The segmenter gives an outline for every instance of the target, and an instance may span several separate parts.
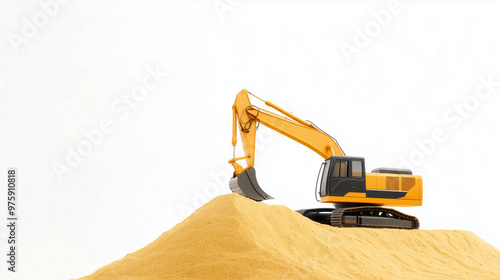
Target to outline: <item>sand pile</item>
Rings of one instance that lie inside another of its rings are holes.
[[[270,279],[447,279],[500,279],[500,251],[470,232],[460,231],[361,229],[335,228],[315,223],[284,206],[270,206],[233,194],[217,197],[196,211],[184,221],[162,235],[149,245],[102,268],[80,280],[137,279]]]

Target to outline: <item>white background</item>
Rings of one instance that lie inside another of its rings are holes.
[[[190,212],[217,195],[229,192],[227,185],[231,170],[227,161],[232,157],[231,136],[231,108],[235,95],[244,88],[316,124],[335,137],[348,155],[365,157],[368,170],[382,166],[397,167],[413,156],[413,172],[424,178],[424,206],[398,209],[420,218],[422,229],[452,229],[472,231],[489,243],[500,249],[499,121],[500,87],[497,82],[490,93],[481,85],[480,78],[500,81],[500,5],[491,1],[445,1],[433,4],[422,1],[401,1],[383,27],[372,16],[388,9],[389,1],[75,1],[51,6],[51,15],[36,1],[0,1],[0,167],[3,189],[0,193],[0,215],[6,224],[6,174],[9,167],[18,168],[18,273],[9,273],[5,261],[0,266],[0,279],[65,279],[81,277],[144,246],[185,218]],[[306,148],[261,126],[259,133],[256,168],[260,186],[277,199],[268,203],[286,205],[293,209],[324,206],[314,200],[314,186],[322,158]],[[54,166],[66,165],[67,152],[89,144],[83,131],[94,131],[105,118],[113,121],[114,131],[104,134],[84,157],[58,177]],[[116,109],[148,75],[147,68],[170,73],[125,115]],[[0,225],[0,259],[5,260],[7,252],[7,227]],[[364,47],[355,41],[361,30],[371,25],[372,36]],[[346,57],[340,47],[347,44],[358,49],[356,53]],[[428,143],[436,129],[443,133],[440,143]],[[27,22],[38,26],[26,34]],[[482,101],[473,95],[478,86]],[[466,105],[462,116],[455,108]]]

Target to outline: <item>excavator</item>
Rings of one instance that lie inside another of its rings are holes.
[[[307,147],[321,156],[324,160],[321,165],[316,182],[316,195],[321,203],[334,204],[333,208],[320,208],[296,210],[301,214],[317,222],[337,227],[357,227],[380,228],[419,229],[419,222],[417,218],[384,206],[406,207],[422,205],[422,176],[413,175],[410,169],[388,168],[378,168],[366,173],[364,157],[347,156],[335,139],[310,121],[305,121],[281,108],[269,101],[264,100],[243,89],[237,95],[232,109],[233,113],[232,141],[233,151],[233,158],[228,161],[234,168],[233,177],[228,181],[231,191],[256,201],[261,201],[274,198],[262,190],[257,181],[255,167],[255,152],[256,132],[259,125],[263,125]],[[251,104],[249,95],[253,96],[278,112],[273,112],[263,109]],[[244,152],[244,156],[236,158],[235,153],[238,128]],[[238,161],[246,160],[246,167],[241,166]]]

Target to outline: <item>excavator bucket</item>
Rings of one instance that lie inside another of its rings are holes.
[[[253,167],[248,169],[239,175],[231,179],[230,180],[229,185],[232,192],[251,199],[256,201],[260,201],[270,199],[275,199],[269,195],[261,189],[257,181],[255,169]]]

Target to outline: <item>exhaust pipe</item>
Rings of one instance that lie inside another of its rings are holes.
[[[230,179],[229,184],[231,191],[240,195],[251,199],[257,201],[261,201],[269,199],[275,199],[269,195],[261,189],[257,181],[256,176],[256,172],[253,167],[246,170],[239,175]]]

